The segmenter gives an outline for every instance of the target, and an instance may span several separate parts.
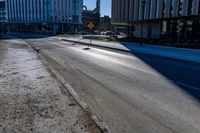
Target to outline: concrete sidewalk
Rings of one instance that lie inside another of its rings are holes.
[[[92,40],[92,46],[98,47],[112,49],[127,52],[136,53],[140,53],[152,55],[164,57],[176,59],[184,61],[194,62],[196,63],[200,63],[200,50],[189,49],[183,48],[176,48],[165,46],[161,46],[149,45],[145,44],[142,46],[141,46],[137,43],[116,42],[106,42],[102,41]],[[60,37],[61,40],[74,42],[75,43],[80,43],[85,45],[89,45],[90,41],[89,39],[81,39],[80,37],[74,38],[62,38]]]
[[[68,132],[89,133],[97,133],[101,131],[99,129],[96,125],[88,116],[86,112],[82,109],[69,93],[49,72],[31,48],[29,48],[25,42],[19,39],[13,39],[0,40],[0,133],[15,132],[55,132],[64,133]]]

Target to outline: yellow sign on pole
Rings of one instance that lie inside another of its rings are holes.
[[[88,25],[88,28],[91,30],[95,27],[93,23],[90,22]]]

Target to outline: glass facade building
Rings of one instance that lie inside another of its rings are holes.
[[[81,24],[81,17],[82,7],[83,1],[81,0],[6,0],[6,4],[7,18],[8,22],[27,22],[31,21],[32,22],[51,22],[74,23]]]
[[[69,31],[76,31],[81,27],[82,21],[82,14],[83,0],[5,0],[6,18],[7,23],[8,27],[8,31],[12,31],[19,32],[17,31],[26,32],[41,32],[62,33]]]

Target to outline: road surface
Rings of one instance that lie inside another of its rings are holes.
[[[88,115],[79,105],[62,85],[58,83],[54,76],[50,74],[45,66],[39,59],[32,49],[28,47],[24,41],[14,39],[12,40],[0,40],[0,133],[48,133],[52,132],[57,133],[100,133],[100,131],[96,124],[88,117]]]
[[[34,36],[20,36],[24,39],[29,42],[32,47],[39,49],[40,53],[53,68],[71,85],[80,97],[83,100],[98,114],[114,133],[130,133],[134,132],[139,133],[170,133],[200,133],[200,64],[179,61],[161,57],[138,54],[129,54],[119,53],[112,51],[108,51],[94,48],[88,49],[84,46],[79,45],[75,45],[69,42],[65,42],[50,38],[31,38]]]

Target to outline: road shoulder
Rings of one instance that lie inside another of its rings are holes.
[[[0,42],[0,69],[1,67],[0,76],[0,93],[0,131],[9,132],[78,132],[82,133],[93,132],[100,132],[99,128],[96,125],[88,116],[88,115],[79,105],[64,87],[64,86],[59,83],[52,74],[49,73],[45,66],[35,54],[26,44],[26,43],[18,39],[7,39]]]

